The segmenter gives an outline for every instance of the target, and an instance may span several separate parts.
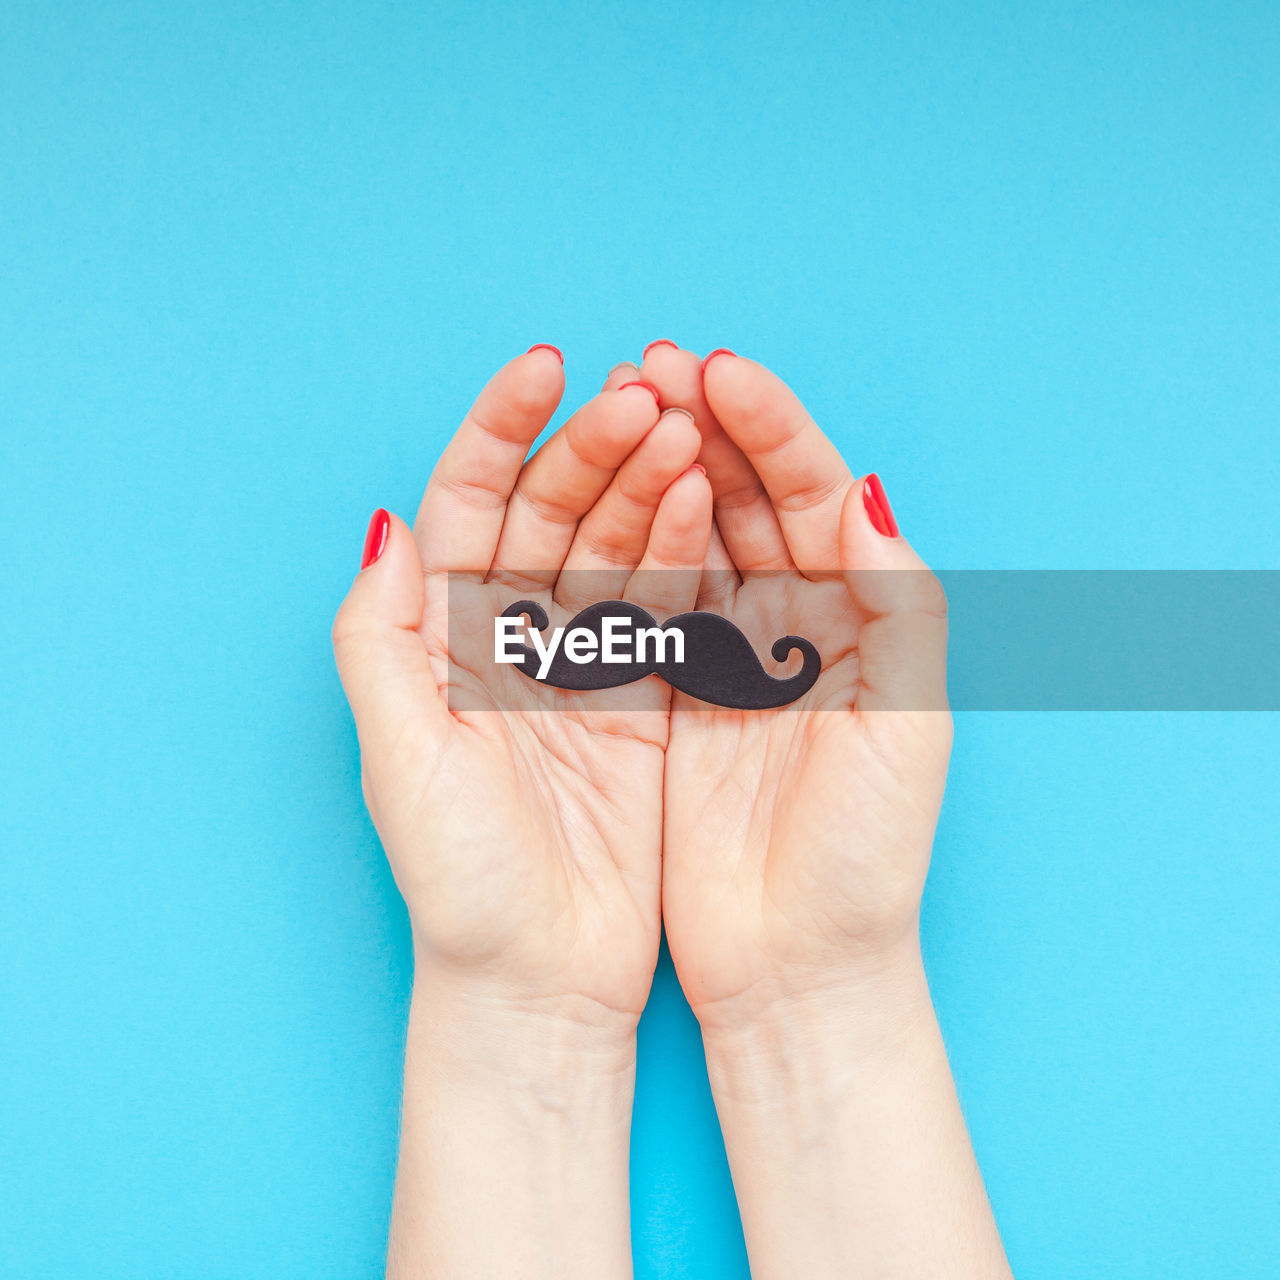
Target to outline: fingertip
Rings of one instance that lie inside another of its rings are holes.
[[[684,393],[690,388],[698,384],[698,358],[696,354],[669,343],[663,343],[646,349],[641,365],[641,377],[652,382],[667,393],[672,387]]]
[[[763,365],[726,349],[720,349],[709,354],[701,364],[700,379],[703,395],[711,411],[726,429],[731,438],[750,453],[758,427],[786,415],[799,403],[783,382]]]
[[[488,426],[502,424],[503,438],[516,437],[532,441],[543,429],[558,405],[564,391],[565,382],[563,366],[540,348],[533,348],[511,360],[501,368],[482,392],[473,409],[473,415]]]
[[[554,396],[557,403],[565,382],[564,367],[561,359],[552,359],[548,356],[546,348],[535,347],[517,359],[525,378],[545,396]]]
[[[564,356],[561,350],[557,347],[548,343],[536,343],[529,348],[526,354],[530,354],[541,351],[547,351],[554,354],[563,368],[564,364]]]
[[[652,371],[668,372],[674,369],[679,369],[690,363],[696,364],[698,358],[691,352],[687,352],[672,342],[665,340],[660,340],[645,347],[641,364],[645,377],[651,376]]]
[[[360,565],[361,572],[365,571],[378,561],[386,546],[391,526],[389,513],[384,508],[378,508],[372,515],[366,533]]]
[[[424,589],[421,562],[412,533],[405,522],[383,508],[377,508],[366,530],[361,566],[335,620],[333,636],[336,644],[344,637],[373,628],[416,628],[422,620]]]
[[[668,566],[690,570],[694,577],[685,585],[689,608],[695,600],[709,546],[713,524],[713,499],[712,490],[704,468],[695,461],[668,488],[655,519],[653,548]]]
[[[696,422],[704,422],[707,415],[707,406],[703,391],[697,354],[664,342],[647,350],[640,373],[641,377],[659,389],[661,401],[666,406],[679,406],[691,412]]]
[[[700,465],[694,463],[685,469],[666,489],[658,505],[643,558],[628,588],[627,597],[636,599],[658,613],[675,613],[695,606],[712,530],[712,498],[710,485]]]
[[[682,519],[691,529],[705,520],[709,536],[713,504],[712,490],[705,467],[700,463],[694,461],[673,480],[663,497],[663,503],[668,506],[674,517]]]
[[[864,477],[860,488],[864,508],[871,524],[883,537],[896,538],[900,536],[899,528],[879,475],[873,472]]]
[[[706,356],[699,368],[704,395],[714,413],[736,419],[755,413],[762,397],[766,397],[773,391],[770,382],[775,377],[761,365],[726,349],[719,349]]]
[[[736,353],[727,348],[717,348],[708,354],[702,361],[700,365],[700,372],[705,376],[708,368],[712,362],[721,357],[730,357],[737,358]]]
[[[362,552],[360,569],[357,578],[377,576],[382,568],[408,554],[416,560],[419,555],[412,531],[402,519],[384,508],[380,507],[374,511],[367,527]]]
[[[425,579],[412,531],[396,516],[379,507],[370,523],[377,554],[356,576],[332,623],[331,638],[338,671],[359,727],[362,751],[375,750],[400,740],[406,722],[417,717],[431,735],[441,731],[448,722],[421,633],[424,615]]]
[[[638,380],[642,377],[640,369],[634,362],[624,361],[614,366],[609,372],[602,386],[602,390],[615,390],[625,383]]]
[[[699,461],[694,460],[684,469],[676,479],[678,481],[687,481],[705,488],[709,493],[711,487],[707,475],[707,468]]]
[[[635,379],[620,384],[617,389],[621,391],[631,388],[642,388],[653,397],[654,403],[661,409],[661,395],[657,387],[651,383],[640,379]]]
[[[896,559],[898,548],[906,548],[907,544],[900,531],[879,476],[873,472],[862,476],[851,485],[845,496],[840,519],[841,542],[857,552],[858,558],[875,560]]]
[[[701,436],[692,413],[683,407],[673,406],[662,411],[650,434],[656,435],[660,434],[664,447],[681,454],[688,452],[689,462],[695,457],[701,446]]]
[[[903,586],[916,591],[915,579],[921,572],[933,576],[926,563],[900,533],[889,535],[884,532],[884,516],[877,506],[874,484],[869,497],[866,482],[870,477],[864,475],[846,493],[840,517],[839,540],[840,565],[847,578],[858,571],[872,571],[858,578],[856,595],[876,595],[883,588],[893,587],[895,601]],[[878,572],[886,570],[911,572],[902,574]],[[893,580],[901,576],[904,582],[895,584]]]
[[[872,475],[859,478],[846,496],[841,514],[840,555],[842,574],[851,601],[868,616],[859,633],[859,707],[867,710],[946,711],[947,596],[942,582],[900,534],[886,534],[887,520],[878,504],[880,496]]]

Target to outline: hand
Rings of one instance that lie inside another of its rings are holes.
[[[614,575],[620,594],[659,611],[693,605],[643,596],[665,577],[647,570],[683,567],[695,583],[710,528],[710,490],[693,463],[700,438],[686,413],[660,414],[652,392],[641,386],[622,387],[624,369],[525,465],[526,453],[560,401],[564,375],[553,352],[539,348],[509,363],[485,389],[431,476],[413,533],[392,516],[382,555],[359,575],[334,624],[334,649],[359,727],[364,793],[411,916],[419,968],[465,985],[487,999],[543,1006],[633,1029],[648,993],[659,942],[660,818],[668,694],[661,682],[647,681],[648,709],[611,712],[599,696],[570,695],[532,682],[512,668],[467,669],[476,646],[450,660],[450,630],[478,625],[491,642],[494,615],[518,598],[540,600],[556,620],[588,603],[566,586],[581,572]]]
[[[493,619],[516,599],[536,599],[556,622],[590,602],[573,594],[580,581],[663,614],[691,608],[711,529],[711,493],[704,474],[692,465],[701,441],[689,414],[659,413],[654,394],[623,367],[526,463],[525,454],[556,408],[564,386],[560,361],[537,347],[501,370],[483,392],[431,476],[413,533],[396,517],[374,517],[372,549],[334,623],[334,649],[359,730],[365,796],[411,916],[416,962],[406,1061],[401,1146],[388,1275],[605,1277],[630,1274],[627,1162],[636,1024],[648,993],[658,950],[663,753],[667,742],[669,690],[654,679],[618,698],[564,693],[492,665]]]
[[[648,350],[642,372],[668,403],[691,410],[705,439],[700,453],[715,493],[717,531],[698,606],[728,615],[766,653],[771,640],[793,631],[814,641],[823,657],[823,675],[800,703],[771,712],[735,712],[675,698],[666,773],[664,915],[671,952],[686,995],[705,1030],[753,1024],[773,1010],[819,1000],[849,1002],[873,979],[915,962],[918,907],[943,790],[952,733],[945,692],[946,601],[940,585],[898,533],[876,479],[857,479],[787,386],[760,365],[725,352],[708,361],[704,374],[695,355],[662,343]]]
[[[799,633],[816,643],[825,667],[813,689],[794,705],[766,712],[734,712],[675,698],[666,760],[663,909],[673,960],[701,1028],[755,1280],[852,1276],[1008,1280],[1009,1273],[958,1105],[919,957],[918,911],[952,740],[945,695],[946,608],[940,585],[901,537],[875,477],[856,480],[792,393],[759,364],[720,352],[700,369],[697,357],[664,343],[649,348],[642,372],[667,402],[693,411],[705,439],[700,456],[713,486],[718,534],[712,541],[699,604],[728,615],[764,653],[782,634]]]

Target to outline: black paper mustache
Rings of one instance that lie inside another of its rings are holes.
[[[633,638],[641,628],[659,628],[655,618],[640,606],[617,599],[590,605],[579,612],[563,631],[566,636],[581,627],[596,639],[594,655],[578,662],[567,657],[564,646],[557,647],[549,663],[531,645],[511,642],[507,647],[513,662],[530,678],[565,690],[586,691],[620,687],[655,673],[676,689],[702,701],[733,709],[762,709],[780,707],[798,699],[814,685],[821,670],[821,657],[811,641],[794,635],[783,636],[771,646],[774,659],[781,662],[795,649],[803,654],[802,670],[784,679],[768,675],[746,637],[730,620],[706,611],[685,612],[669,619],[662,631],[684,633],[683,662],[646,656],[644,661],[603,661],[605,618],[626,620]],[[528,617],[535,631],[543,632],[549,624],[548,614],[537,602],[522,599],[503,610],[502,618]]]

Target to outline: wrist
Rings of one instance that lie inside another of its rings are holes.
[[[854,1086],[859,1075],[907,1059],[922,1030],[936,1025],[918,942],[914,937],[900,947],[852,970],[831,971],[806,977],[774,978],[715,1006],[698,1010],[710,1080],[718,1104],[768,1105],[811,1097],[820,1104]]]
[[[590,1004],[518,994],[420,967],[415,983],[407,1036],[399,1163],[387,1276],[452,1275],[511,1275],[552,1278],[620,1276],[629,1274],[628,1157],[634,1079],[635,1021]]]
[[[408,1030],[409,1061],[427,1064],[435,1077],[449,1080],[454,1096],[507,1101],[532,1118],[542,1111],[561,1117],[589,1112],[606,1122],[612,1112],[630,1114],[635,1068],[636,1018],[580,996],[549,996],[421,969],[415,979]]]
[[[737,1194],[754,1277],[881,1275],[1008,1278],[1009,1274],[972,1155],[917,948],[855,981],[793,988],[793,999],[772,1001],[751,1021],[703,1024],[708,1070]]]

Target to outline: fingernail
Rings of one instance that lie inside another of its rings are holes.
[[[728,355],[732,356],[737,354],[726,348],[720,348],[713,351],[706,356],[701,363],[701,371],[705,373],[706,368],[711,361],[717,357],[723,355]]]
[[[361,567],[362,571],[369,567],[379,559],[385,548],[388,538],[390,526],[390,516],[386,510],[380,508],[374,512],[369,524],[364,544]]]
[[[692,412],[685,408],[680,406],[671,406],[664,410],[661,416],[665,418],[674,415],[680,415],[684,416],[692,422],[695,420]]]
[[[635,362],[625,361],[614,366],[609,372],[610,378],[620,370],[627,369],[634,371],[638,375],[639,369]]]
[[[701,463],[695,462],[691,465],[690,469],[699,472],[705,477],[707,474],[706,468]]]
[[[658,339],[648,344],[643,350],[642,357],[647,357],[648,353],[655,347],[662,346],[669,346],[674,349],[678,349],[677,344],[670,340],[662,339]]]
[[[530,347],[528,353],[538,350],[548,350],[554,353],[559,360],[562,366],[564,365],[564,357],[562,352],[558,348],[551,344],[545,343],[538,343]]]
[[[642,387],[652,394],[657,405],[661,406],[660,396],[657,389],[649,383],[641,380],[634,380],[622,384],[618,389],[625,389],[628,387],[637,386]]]
[[[872,525],[881,535],[893,538],[899,536],[899,529],[880,479],[876,473],[871,473],[864,479],[863,490],[863,499],[865,508]]]

